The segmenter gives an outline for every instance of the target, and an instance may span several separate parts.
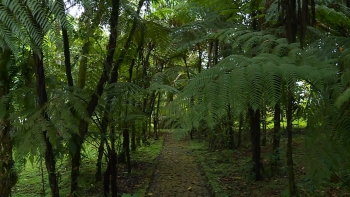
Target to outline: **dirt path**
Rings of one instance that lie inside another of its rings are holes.
[[[148,195],[156,197],[209,197],[211,196],[206,186],[206,182],[199,169],[198,166],[190,152],[189,145],[187,140],[183,140],[177,141],[173,139],[172,134],[165,134],[165,137],[163,146],[158,163],[148,190]]]

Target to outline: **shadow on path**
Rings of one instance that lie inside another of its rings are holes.
[[[205,178],[199,169],[198,165],[191,154],[189,147],[189,142],[186,140],[182,140],[178,141],[174,139],[170,133],[166,133],[162,150],[159,156],[158,164],[155,169],[154,176],[153,174],[152,180],[148,189],[148,196],[161,197],[211,197],[210,193],[207,188]]]

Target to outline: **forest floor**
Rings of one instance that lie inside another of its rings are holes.
[[[166,133],[164,137],[164,142],[162,150],[160,155],[158,159],[158,163],[148,190],[147,196],[164,197],[210,197],[211,195],[207,187],[207,182],[205,178],[204,173],[200,171],[198,164],[196,163],[191,151],[190,147],[189,140],[185,139],[179,140],[175,140],[171,133]]]
[[[162,148],[164,137],[160,136],[158,140],[151,138],[148,140],[151,145],[138,147],[137,151],[131,153],[132,172],[128,175],[126,166],[121,163],[118,167],[118,176],[117,180],[118,190],[118,196],[132,196],[127,194],[142,194],[146,193],[150,181],[156,165],[158,157]],[[50,190],[47,179],[47,174],[45,168],[41,171],[44,164],[40,165],[40,159],[35,157],[32,163],[28,159],[25,165],[18,162],[19,181],[13,189],[12,192],[12,197],[33,197],[50,196]],[[84,147],[79,184],[79,196],[83,197],[87,196],[92,197],[103,197],[103,187],[102,182],[95,183],[95,179],[97,150],[96,145],[91,145],[88,141]],[[65,157],[58,159],[57,166],[59,174],[59,178],[60,196],[65,197],[69,197],[70,189],[70,166],[67,157]],[[104,160],[103,164],[103,168],[106,169],[106,163]]]
[[[193,154],[205,173],[210,189],[215,197],[271,197],[275,196],[281,197],[285,197],[289,196],[286,162],[286,152],[285,148],[286,142],[286,137],[282,135],[281,142],[279,166],[278,171],[272,172],[269,166],[269,162],[273,159],[271,153],[272,145],[261,146],[261,155],[263,166],[263,181],[255,182],[251,173],[251,148],[248,146],[242,146],[235,150],[208,148],[208,143],[199,137],[190,142]],[[350,196],[349,188],[338,180],[325,180],[322,186],[317,187],[310,185],[309,178],[306,174],[307,158],[308,154],[303,147],[304,135],[299,133],[294,136],[293,145],[293,153],[295,180],[301,197],[337,197]]]
[[[209,147],[205,139],[197,134],[194,140],[190,140],[188,135],[180,140],[175,140],[176,132],[165,132],[161,131],[159,140],[149,139],[150,145],[139,147],[137,151],[132,153],[132,173],[128,174],[124,165],[120,165],[118,169],[118,188],[119,196],[125,197],[130,196],[147,197],[212,197],[259,197],[288,196],[287,172],[285,158],[285,150],[286,138],[282,136],[280,152],[281,157],[279,171],[271,172],[269,165],[271,158],[271,144],[262,147],[261,152],[264,169],[264,179],[258,182],[254,181],[251,173],[251,151],[249,146],[242,146],[234,150]],[[350,196],[349,189],[338,180],[327,180],[322,188],[310,186],[306,175],[307,153],[302,147],[304,138],[302,134],[296,134],[293,141],[293,155],[296,181],[300,196],[325,197]],[[44,170],[44,180],[42,180],[40,162],[36,159],[31,166],[29,162],[20,172],[19,182],[13,189],[13,197],[49,196],[49,187],[46,179],[47,175]],[[95,148],[87,146],[84,154],[79,182],[80,188],[80,196],[102,197],[102,183],[96,183],[94,179],[96,153]],[[64,158],[58,161],[58,167],[60,174],[61,197],[69,196],[70,180],[69,162]],[[243,138],[245,144],[249,144],[249,140]],[[41,190],[44,181],[45,191]]]

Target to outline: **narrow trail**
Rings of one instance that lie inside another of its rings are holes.
[[[158,164],[156,168],[149,187],[148,192],[148,196],[161,197],[209,197],[211,196],[206,186],[206,181],[192,155],[189,148],[189,143],[187,140],[183,140],[177,141],[173,139],[172,134],[168,133],[163,136],[165,137],[163,147],[161,153],[159,157]]]

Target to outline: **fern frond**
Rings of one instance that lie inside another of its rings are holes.
[[[38,6],[35,11],[36,15],[34,16],[36,16],[38,20],[35,19],[29,9],[27,9],[26,4],[23,3],[19,1],[5,0],[3,2],[4,6],[6,6],[21,23],[25,28],[28,32],[30,37],[34,42],[39,49],[43,42],[44,33],[42,28],[45,28],[46,32],[49,28],[47,28],[48,24],[47,17],[41,13],[43,13],[43,12],[40,8],[43,6]],[[33,6],[39,4],[35,1],[27,1],[29,5]],[[17,35],[23,32],[11,32],[16,34]]]
[[[63,0],[56,0],[49,4],[49,8],[51,11],[55,18],[59,20],[63,28],[70,29],[72,29],[73,28],[71,24],[67,19],[67,15],[65,11],[65,4]]]

